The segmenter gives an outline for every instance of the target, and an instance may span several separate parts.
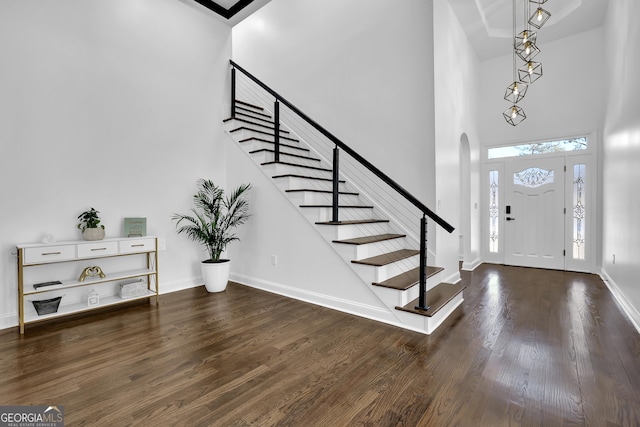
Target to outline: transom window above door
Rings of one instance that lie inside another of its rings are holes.
[[[543,154],[587,150],[588,146],[587,137],[576,138],[548,141],[539,142],[507,146],[488,148],[488,159],[496,159],[509,157],[526,156],[533,156]]]

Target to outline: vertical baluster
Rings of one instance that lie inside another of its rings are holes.
[[[232,67],[231,72],[231,113],[230,117],[235,117],[235,110],[236,104],[235,106],[236,90],[236,69]]]
[[[426,225],[427,227],[426,215],[424,213],[420,223],[420,261],[419,274],[420,278],[419,287],[419,298],[418,305],[414,308],[427,311],[430,307],[426,304],[426,283],[427,279],[426,275],[427,265],[427,234]]]
[[[277,98],[274,103],[274,141],[275,145],[274,150],[275,152],[274,159],[275,163],[280,161],[280,124],[279,103]]]
[[[339,220],[338,206],[339,200],[339,150],[336,144],[333,150],[333,170],[332,203],[332,222],[338,222]]]

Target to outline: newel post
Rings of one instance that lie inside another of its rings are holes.
[[[339,150],[336,145],[333,150],[333,156],[332,189],[332,222],[336,223],[339,222],[338,203],[339,205]]]
[[[231,113],[230,117],[235,117],[235,109],[236,87],[236,69],[232,66],[231,73],[231,103],[230,101],[231,109]]]
[[[414,308],[427,311],[430,307],[427,305],[426,298],[426,283],[427,279],[426,275],[427,265],[427,227],[426,215],[423,213],[420,224],[420,253],[419,280],[420,278],[419,287],[419,296],[418,305]]]
[[[276,98],[274,105],[274,154],[275,152],[274,159],[275,163],[280,161],[280,119],[279,106],[280,104]]]

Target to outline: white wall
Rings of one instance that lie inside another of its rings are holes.
[[[432,12],[430,2],[419,0],[403,0],[401,7],[396,0],[349,0],[273,0],[258,12],[233,28],[233,59],[301,109],[347,144],[357,150],[391,177],[431,207],[434,200],[434,129],[432,33]]]
[[[127,216],[147,216],[147,233],[166,237],[168,249],[160,257],[161,291],[194,285],[199,274],[200,249],[183,237],[178,237],[170,218],[173,212],[183,212],[190,208],[196,180],[201,177],[211,178],[224,185],[226,174],[220,120],[224,114],[221,108],[226,99],[227,61],[231,53],[231,30],[209,14],[176,0],[103,1],[99,0],[0,1],[0,95],[0,175],[2,208],[0,214],[0,326],[17,325],[17,290],[15,244],[41,241],[44,233],[52,233],[58,241],[80,239],[76,217],[91,205],[101,212],[108,237],[121,236],[122,219]]]
[[[632,0],[619,0],[610,2],[605,28],[606,98],[606,112],[604,130],[604,187],[603,210],[604,233],[602,270],[610,280],[609,285],[619,298],[640,330],[640,285],[638,281],[640,274],[640,200],[638,189],[640,178],[640,97],[640,82],[638,78],[640,58],[632,53],[640,51],[640,30],[634,20],[640,15],[640,3]]]
[[[479,236],[479,136],[477,122],[478,90],[479,82],[477,78],[478,60],[448,2],[444,0],[436,0],[434,4],[435,66],[436,180],[436,213],[451,222],[458,230],[451,236],[441,229],[437,231],[437,264],[456,272],[457,268],[459,248],[458,234],[461,230],[461,220],[470,221],[470,229],[465,237],[467,247],[464,260],[471,268],[480,255]],[[460,160],[461,138],[468,138],[470,151],[470,171],[464,175],[471,181],[469,199],[465,201],[466,206],[461,206]],[[461,215],[461,209],[466,210]]]

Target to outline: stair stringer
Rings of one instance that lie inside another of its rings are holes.
[[[319,226],[315,224],[314,216],[304,215],[307,220],[329,245],[358,275],[367,289],[375,294],[378,299],[395,319],[393,324],[424,333],[435,328],[436,317],[430,318],[396,310],[395,306],[402,306],[418,297],[418,286],[414,286],[406,290],[399,290],[371,285],[373,281],[384,280],[371,275],[373,267],[357,265],[351,263],[352,258],[338,250],[339,245],[332,243],[332,239],[330,234],[320,232]],[[248,135],[241,133],[229,133],[230,138],[236,141],[236,145],[241,146],[241,150],[261,170],[266,178],[273,183],[271,175],[277,171],[262,168],[259,163],[269,159],[259,157],[256,163],[256,157],[251,155],[243,145],[237,142]],[[443,272],[428,278],[427,285],[428,289],[438,284]],[[301,208],[296,203],[295,198],[284,196],[299,212]],[[398,226],[390,219],[389,232],[396,232]],[[409,241],[403,246],[407,248],[417,247],[417,243]],[[419,261],[415,256],[412,263],[405,270],[415,267]],[[374,205],[364,195],[362,203]],[[298,294],[296,298],[310,301],[310,299]],[[290,289],[286,291],[287,295],[297,294]],[[347,183],[346,191],[350,189],[351,184]],[[300,142],[299,146],[305,146],[304,142]],[[314,294],[313,299],[317,298],[319,294]],[[354,311],[342,310],[356,314]],[[326,167],[324,162],[319,166]],[[227,131],[233,126],[227,126]],[[367,235],[364,230],[361,235]],[[416,316],[420,319],[410,319]],[[272,289],[273,284],[269,284]],[[358,226],[364,228],[367,226]]]

